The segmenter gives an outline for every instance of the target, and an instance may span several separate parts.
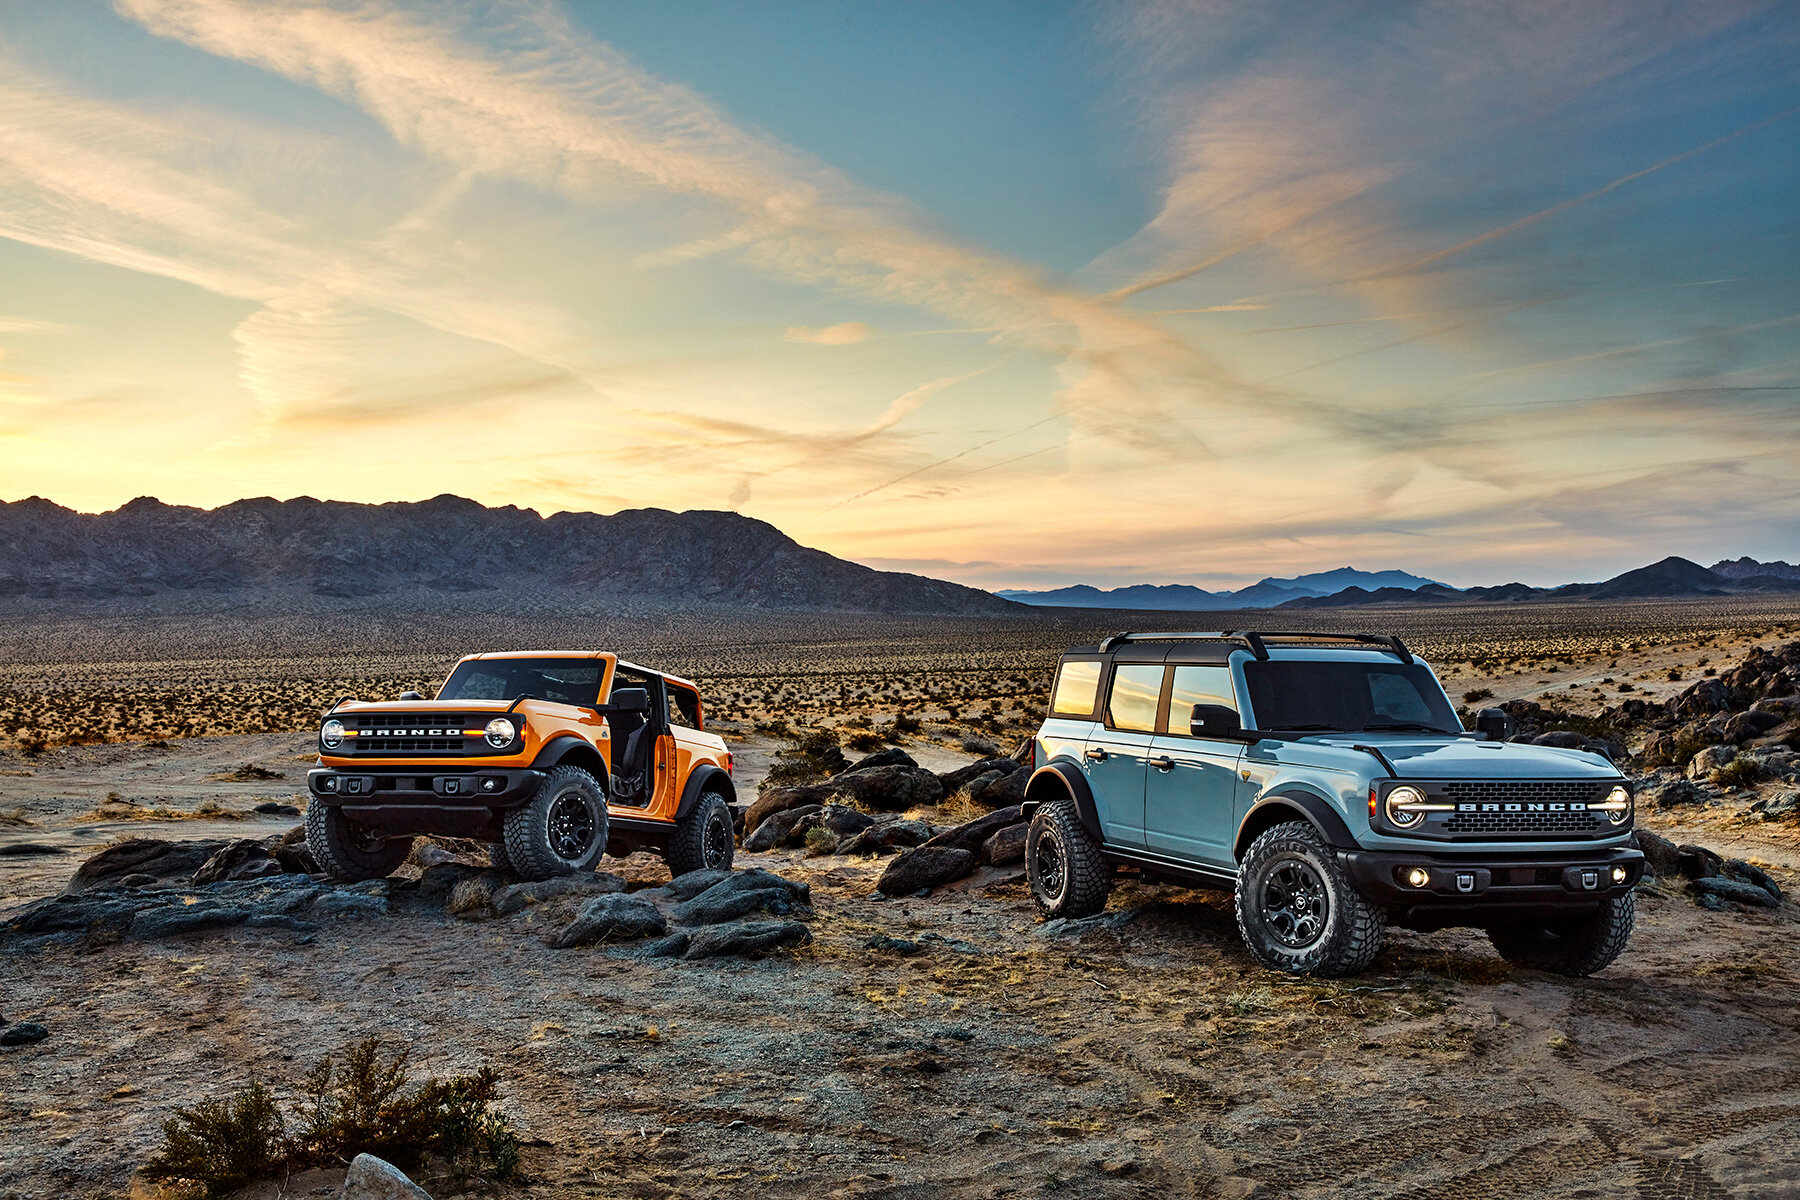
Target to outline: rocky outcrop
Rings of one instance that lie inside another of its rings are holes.
[[[801,918],[811,917],[809,885],[760,868],[736,871],[718,870],[691,872],[659,888],[599,896],[588,902],[570,923],[546,940],[555,949],[658,939],[633,951],[644,956],[700,958],[727,955],[757,956],[785,946],[800,945],[812,936]],[[789,918],[775,921],[744,921],[750,915]]]
[[[386,1161],[364,1152],[356,1156],[351,1163],[336,1200],[432,1200],[429,1194],[414,1183],[404,1172]]]

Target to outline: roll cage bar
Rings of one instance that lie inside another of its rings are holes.
[[[1326,633],[1298,631],[1166,632],[1144,632],[1124,631],[1105,638],[1098,644],[1098,652],[1105,654],[1126,643],[1156,641],[1188,641],[1201,640],[1234,642],[1244,646],[1261,662],[1270,658],[1266,643],[1270,641],[1339,644],[1346,648],[1366,647],[1392,653],[1404,663],[1411,664],[1415,658],[1398,636],[1361,633]]]

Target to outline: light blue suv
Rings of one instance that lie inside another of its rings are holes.
[[[1643,857],[1632,840],[1633,803],[1630,785],[1609,759],[1581,751],[1505,742],[1505,713],[1484,709],[1474,733],[1465,732],[1435,673],[1393,636],[1237,631],[1233,633],[1122,633],[1066,653],[1059,664],[1048,715],[1034,742],[1034,771],[1026,791],[1028,877],[1041,912],[1050,917],[1083,917],[1103,910],[1114,872],[1234,891],[1239,928],[1252,953],[1270,969],[1321,975],[1357,974],[1375,958],[1388,923],[1419,930],[1479,926],[1508,961],[1570,975],[1589,975],[1615,960],[1630,936]]]

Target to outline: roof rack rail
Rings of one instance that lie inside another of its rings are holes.
[[[1121,645],[1132,642],[1159,641],[1212,640],[1237,642],[1247,647],[1260,662],[1270,658],[1266,643],[1270,640],[1337,642],[1371,646],[1392,653],[1408,665],[1416,659],[1398,636],[1361,633],[1328,633],[1305,631],[1240,631],[1227,632],[1145,632],[1123,631],[1103,639],[1098,646],[1099,653],[1107,653]]]

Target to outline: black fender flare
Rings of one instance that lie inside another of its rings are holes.
[[[1309,822],[1327,843],[1336,849],[1355,850],[1359,846],[1342,816],[1326,799],[1312,792],[1297,790],[1269,793],[1258,799],[1241,822],[1233,846],[1233,858],[1240,860],[1256,837],[1273,825],[1297,816]]]
[[[1082,825],[1097,844],[1103,842],[1096,806],[1090,789],[1079,767],[1069,761],[1054,760],[1036,770],[1028,781],[1021,807],[1023,817],[1029,821],[1039,807],[1048,800],[1066,797],[1073,802]]]
[[[722,792],[728,804],[736,803],[735,787],[728,773],[716,765],[704,764],[693,769],[685,786],[675,816],[676,821],[684,819],[698,802],[701,795],[709,789]]]
[[[573,750],[584,749],[590,752],[601,765],[599,780],[603,788],[610,790],[610,781],[606,777],[606,758],[596,746],[576,734],[564,732],[553,736],[540,749],[531,764],[532,769],[547,771],[551,769],[563,758]]]

